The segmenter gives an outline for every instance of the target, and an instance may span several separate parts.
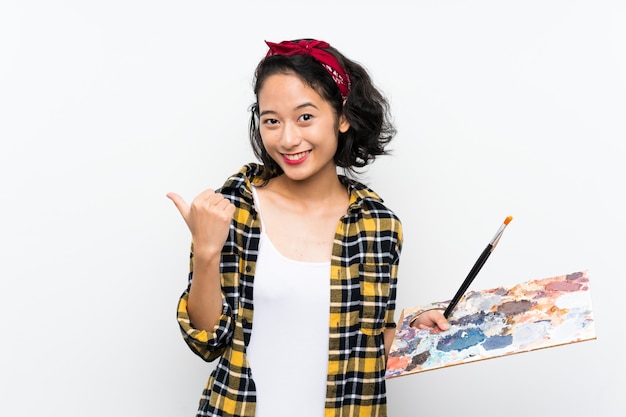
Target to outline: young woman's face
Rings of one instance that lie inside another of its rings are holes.
[[[307,180],[318,174],[331,172],[336,176],[336,167],[333,159],[337,148],[338,132],[346,132],[350,125],[341,114],[338,118],[330,104],[314,90],[293,74],[276,74],[267,78],[258,94],[258,101],[260,120],[260,133],[265,148],[270,156],[283,170],[286,176],[294,180]]]

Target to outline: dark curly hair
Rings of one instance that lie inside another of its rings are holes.
[[[257,66],[254,78],[254,93],[258,101],[250,106],[251,116],[249,126],[249,137],[254,154],[268,169],[270,176],[280,175],[282,170],[266,151],[262,141],[259,126],[258,94],[267,78],[276,74],[294,74],[332,105],[337,117],[343,113],[350,125],[349,129],[344,133],[339,132],[338,147],[334,157],[336,165],[343,168],[347,174],[356,174],[357,170],[371,163],[378,155],[386,155],[390,153],[385,147],[397,133],[391,120],[388,101],[373,83],[366,69],[358,63],[348,59],[333,47],[327,47],[327,51],[333,54],[351,78],[351,89],[344,102],[337,86],[330,75],[316,59],[308,55],[273,55],[265,58]]]

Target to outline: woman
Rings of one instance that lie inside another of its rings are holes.
[[[179,301],[178,319],[186,344],[206,361],[219,360],[203,392],[197,416],[386,416],[385,362],[394,335],[397,274],[402,243],[402,227],[399,219],[372,190],[352,178],[358,169],[387,153],[385,147],[396,133],[388,114],[388,103],[374,85],[365,69],[322,41],[307,39],[277,43],[267,42],[270,50],[256,68],[254,90],[257,101],[251,108],[250,137],[252,147],[261,164],[251,163],[229,178],[219,190],[203,190],[189,206],[178,194],[169,193],[192,233],[191,269],[188,287]],[[415,325],[447,327],[447,322],[439,310],[423,313]]]

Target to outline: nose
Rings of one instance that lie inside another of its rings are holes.
[[[298,127],[293,123],[285,123],[281,136],[280,141],[281,146],[286,149],[291,149],[297,146],[301,143],[301,133]]]

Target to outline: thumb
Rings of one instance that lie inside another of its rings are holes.
[[[438,318],[436,323],[439,328],[444,331],[449,329],[450,327],[450,325],[446,318],[442,315],[442,316]]]
[[[187,223],[187,220],[188,214],[190,210],[189,206],[185,200],[179,195],[175,193],[171,192],[166,194],[166,197],[170,199],[174,204]]]

